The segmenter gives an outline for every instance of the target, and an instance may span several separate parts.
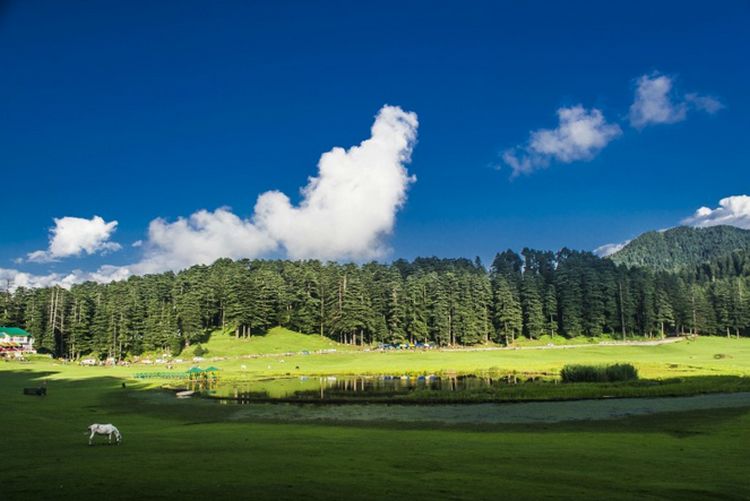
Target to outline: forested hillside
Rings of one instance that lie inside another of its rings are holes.
[[[321,334],[343,343],[362,344],[377,342],[427,341],[440,345],[468,345],[486,342],[511,343],[519,337],[537,338],[544,334],[597,336],[607,332],[619,336],[683,333],[750,335],[750,253],[740,252],[679,273],[655,272],[645,268],[620,266],[589,253],[566,250],[555,253],[525,249],[520,255],[508,250],[497,255],[488,271],[478,260],[423,258],[410,262],[401,260],[388,264],[371,263],[362,265],[302,261],[220,260],[209,266],[196,266],[180,272],[138,277],[107,284],[85,283],[66,290],[60,287],[0,292],[0,325],[19,325],[33,333],[38,349],[73,358],[88,354],[119,357],[155,349],[179,350],[202,341],[215,328],[229,328],[239,337],[263,334],[276,324],[300,332]]]
[[[731,226],[719,226],[699,228],[681,226],[661,232],[655,231],[645,233],[630,242],[623,249],[608,257],[616,263],[629,266],[644,266],[657,271],[677,271],[699,265],[720,257],[729,255],[736,251],[750,250],[750,231]]]

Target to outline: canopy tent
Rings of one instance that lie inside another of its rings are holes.
[[[207,380],[211,379],[215,381],[219,378],[217,373],[220,369],[212,366],[205,369],[201,369],[200,367],[193,367],[187,370],[186,372],[191,380],[194,379],[202,379]]]

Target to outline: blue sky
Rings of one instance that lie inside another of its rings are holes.
[[[260,231],[272,244],[251,246],[229,242],[231,255],[393,259],[423,255],[482,257],[485,261],[504,248],[588,249],[631,238],[642,232],[676,225],[702,207],[718,208],[720,199],[748,193],[750,50],[750,3],[739,1],[700,6],[676,2],[379,2],[367,6],[357,2],[23,2],[8,2],[0,11],[0,165],[5,196],[0,230],[0,269],[37,275],[129,265],[168,251],[149,232],[149,223],[163,217],[163,238],[204,245],[190,224],[181,229],[170,225],[199,211],[229,207],[242,231],[252,233],[258,196],[274,189],[287,194],[291,201],[273,214],[293,215],[309,176],[318,176],[319,157],[336,146],[348,148],[370,138],[374,118],[386,103],[418,115],[417,142],[409,145],[411,163],[400,165],[417,179],[402,185],[406,193],[372,231],[350,237],[377,247],[376,253],[338,247],[321,251],[290,243],[294,227]],[[532,131],[551,130],[559,148],[558,110],[579,106],[588,120],[595,109],[614,133],[595,144],[576,144],[572,155],[531,148]],[[94,218],[117,225],[76,248],[55,255],[48,243],[55,218]],[[668,80],[667,115],[638,124],[631,112],[641,78]],[[736,204],[712,219],[746,225],[745,204]],[[501,155],[513,148],[515,157],[531,159],[532,169],[517,176]],[[335,229],[320,220],[306,219],[320,235],[346,231],[346,220]],[[48,259],[28,259],[37,250]]]

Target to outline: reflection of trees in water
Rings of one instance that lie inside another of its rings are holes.
[[[438,376],[337,376],[266,379],[252,382],[221,384],[215,382],[199,383],[197,389],[215,396],[243,401],[279,399],[320,400],[330,399],[374,396],[381,397],[398,396],[417,391],[455,392],[480,390],[503,385],[513,385],[542,380],[540,376],[515,374],[495,375],[490,374],[468,375],[449,374]]]
[[[213,391],[217,389],[221,386],[218,380],[212,378],[210,379],[197,379],[189,381],[189,388],[194,391],[201,392]]]

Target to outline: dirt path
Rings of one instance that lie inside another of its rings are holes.
[[[686,339],[685,337],[675,337],[648,341],[608,341],[596,343],[561,345],[556,345],[552,344],[541,346],[523,346],[515,347],[511,346],[503,347],[463,348],[452,349],[450,348],[443,348],[438,351],[456,352],[469,351],[488,351],[511,350],[539,350],[584,348],[614,346],[655,346],[680,342]]]
[[[659,413],[725,408],[750,408],[750,392],[711,394],[686,397],[640,398],[518,403],[494,404],[417,406],[413,405],[332,405],[320,406],[307,404],[252,404],[241,407],[230,418],[236,420],[312,421],[391,422],[462,424],[554,423],[568,421],[603,420]]]
[[[509,346],[473,347],[447,348],[437,348],[433,351],[448,352],[498,351],[532,350],[569,349],[614,346],[656,346],[666,344],[670,344],[682,341],[686,339],[685,337],[673,337],[671,338],[661,339],[649,341],[609,341],[594,343],[563,345],[525,346]],[[227,360],[269,358],[282,358],[301,354],[304,352],[287,352],[283,353],[252,354],[216,357],[208,358],[207,360],[218,362]],[[311,352],[311,354],[318,355],[335,355],[356,353],[360,350],[344,350],[338,351],[334,349],[321,351]],[[375,349],[364,351],[376,351]]]

